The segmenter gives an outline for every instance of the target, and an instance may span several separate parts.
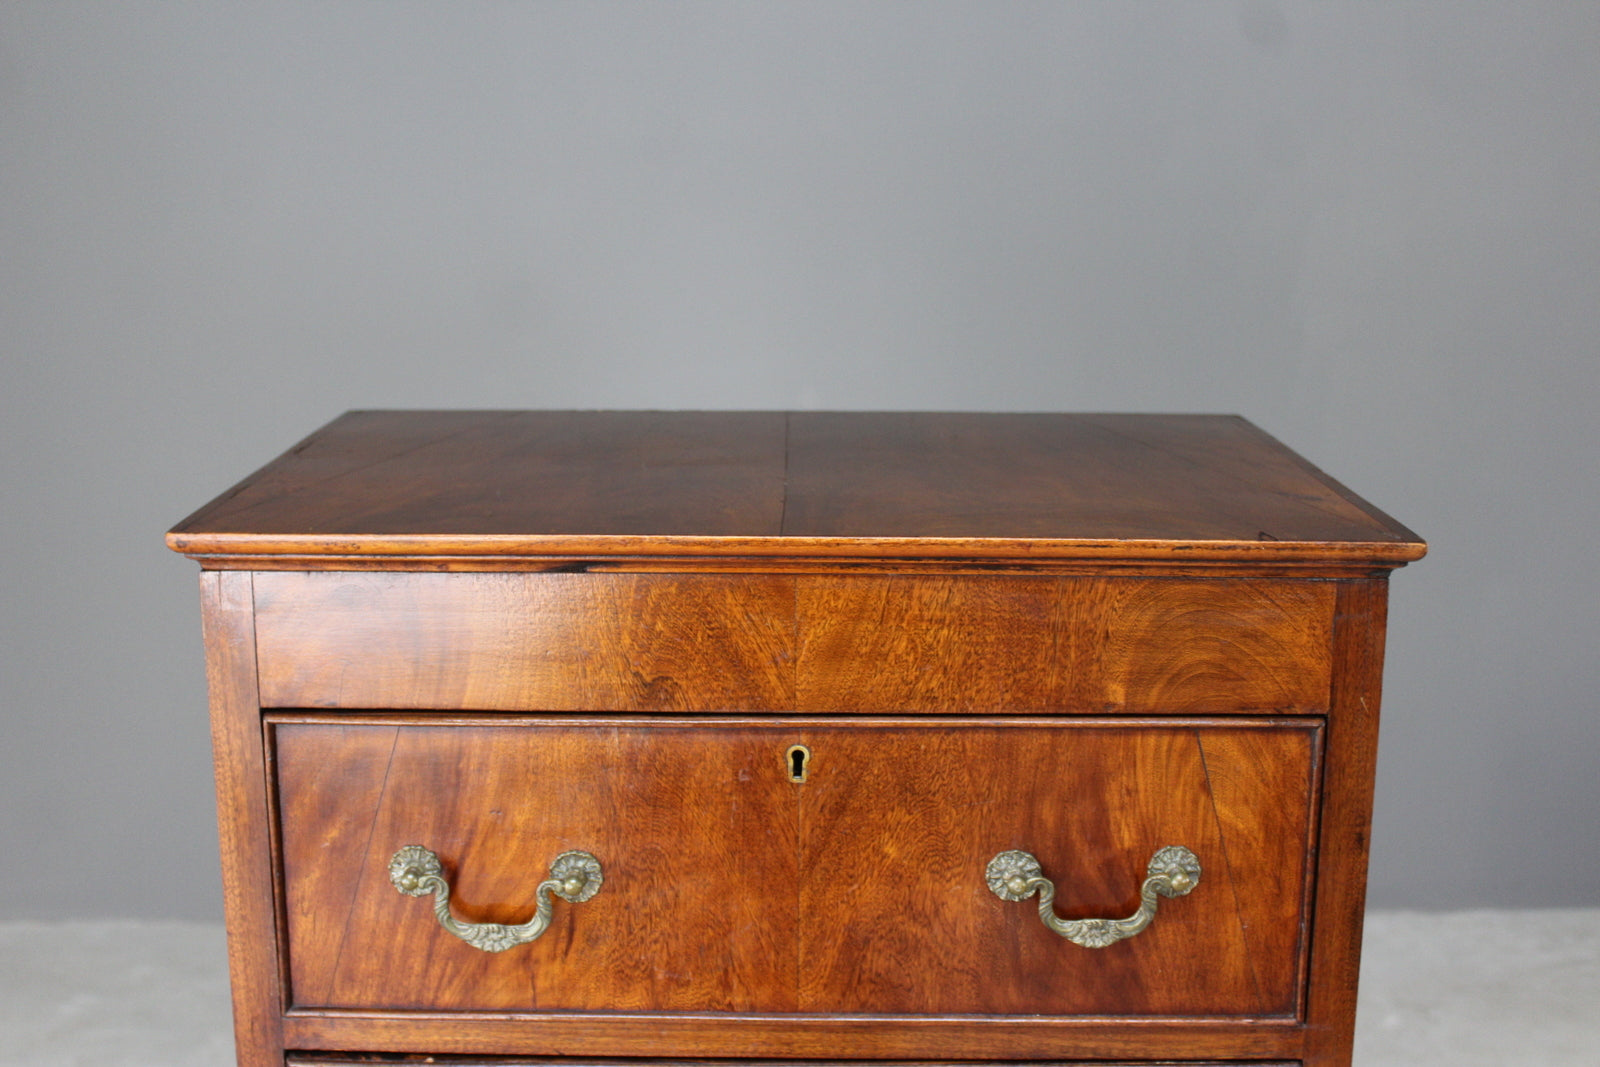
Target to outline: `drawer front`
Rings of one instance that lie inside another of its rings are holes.
[[[262,572],[254,575],[261,699],[265,707],[429,710],[868,713],[1148,714],[1324,713],[1329,701],[1334,583],[1305,580],[886,575],[410,574]]]
[[[1320,728],[1316,720],[1053,720],[891,719],[660,720],[395,716],[344,720],[285,714],[273,717],[291,992],[296,1007],[502,1011],[648,1011],[1141,1016],[1292,1016],[1298,1011]],[[551,925],[539,939],[499,953],[480,951],[442,929],[428,898],[405,897],[389,883],[390,857],[409,844],[438,853],[461,921],[523,923],[533,914],[534,890],[557,855],[577,848],[595,855],[605,874],[599,893],[578,904],[556,900]],[[1079,947],[1043,925],[1037,899],[1008,903],[990,890],[985,869],[1000,852],[1029,851],[1055,886],[1054,912],[1067,919],[1127,917],[1136,911],[1151,854],[1173,844],[1193,850],[1203,871],[1190,894],[1162,900],[1147,930],[1104,948]]]
[[[678,729],[558,721],[515,725],[280,724],[274,725],[291,993],[295,1005],[380,1008],[795,1011],[796,812],[788,792],[748,780],[761,764],[778,762],[766,735],[737,729]],[[391,857],[414,844],[440,856],[457,916],[474,923],[524,924],[535,912],[536,889],[560,854],[578,849],[598,857],[604,880],[598,894],[581,904],[553,901],[553,923],[541,939],[505,952],[483,952],[441,930],[428,897],[402,896],[390,882]]]
[[[1318,727],[1297,720],[1252,726],[1200,723],[1124,726],[1073,721],[1043,726],[907,726],[877,731],[828,726],[801,732],[817,763],[803,798],[800,895],[802,1003],[815,1011],[850,1012],[1088,1015],[1290,1016],[1297,1008],[1320,736]],[[1200,882],[1187,896],[1159,900],[1155,918],[1142,933],[1104,948],[1082,948],[1044,926],[1036,897],[1012,903],[998,898],[985,881],[987,864],[1004,851],[1031,853],[1055,888],[1054,912],[1064,919],[1125,918],[1137,912],[1147,865],[1167,845],[1191,849],[1203,867]]]
[[[1088,1061],[1074,1060],[1070,1064],[1033,1061],[983,1061],[979,1063],[964,1063],[948,1061],[894,1061],[887,1067],[1298,1067],[1287,1062],[1237,1061],[1225,1063],[1213,1060],[1199,1061]],[[549,1058],[497,1057],[490,1058],[453,1058],[441,1062],[432,1057],[381,1061],[388,1067],[444,1063],[451,1067],[553,1067]],[[289,1053],[285,1067],[374,1067],[372,1058],[340,1054]],[[634,1061],[579,1057],[561,1059],[561,1067],[638,1067]],[[871,1061],[835,1060],[807,1060],[804,1067],[881,1067]],[[662,1060],[649,1060],[650,1067],[706,1067],[704,1061]],[[794,1067],[794,1061],[741,1060],[738,1067]]]
[[[303,707],[503,710],[782,711],[793,704],[793,586],[790,578],[767,576],[708,576],[685,582],[672,576],[612,574],[422,574],[261,572],[254,575],[261,700],[265,707]]]
[[[1329,700],[1334,585],[1311,581],[1000,577],[977,579],[965,576],[906,579],[843,577],[805,580],[799,587],[798,711],[906,713],[910,712],[1143,714],[1150,713],[1322,712]]]

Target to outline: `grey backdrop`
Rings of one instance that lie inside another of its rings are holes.
[[[1592,3],[875,3],[0,4],[0,475],[5,480],[0,586],[0,852],[7,879],[0,917],[220,915],[194,565],[163,549],[164,528],[334,414],[355,406],[1154,410],[1242,412],[1429,538],[1433,554],[1395,576],[1371,899],[1384,906],[1600,905],[1597,677],[1600,358],[1600,6]]]

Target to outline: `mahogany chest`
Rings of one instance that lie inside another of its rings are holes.
[[[1424,554],[1416,536],[1241,419],[1220,416],[587,412],[349,412],[175,527],[167,543],[200,562],[239,1063],[253,1067],[407,1062],[588,1064],[623,1061],[1348,1065],[1353,1030],[1389,571]]]

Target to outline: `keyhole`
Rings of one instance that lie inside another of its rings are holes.
[[[808,773],[808,764],[811,754],[806,746],[797,744],[787,749],[786,758],[790,780],[797,783],[805,783]]]

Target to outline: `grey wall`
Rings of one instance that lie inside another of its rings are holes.
[[[1600,5],[1440,3],[908,4],[20,4],[0,5],[0,523],[0,850],[8,876],[0,917],[219,915],[194,566],[161,547],[165,527],[335,413],[353,406],[685,407],[1241,411],[1431,539],[1432,556],[1396,576],[1373,872],[1373,902],[1389,906],[1600,904],[1597,676],[1600,358]]]

